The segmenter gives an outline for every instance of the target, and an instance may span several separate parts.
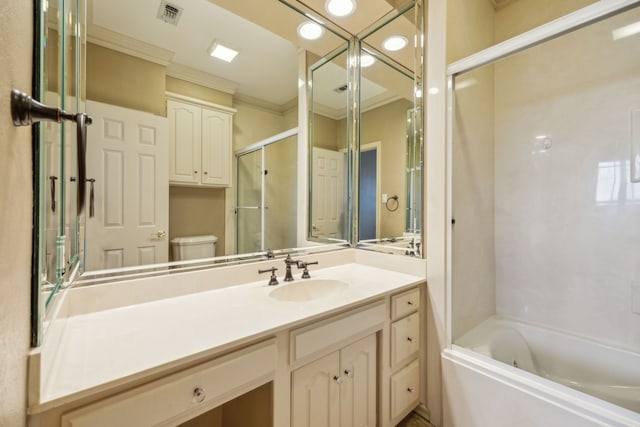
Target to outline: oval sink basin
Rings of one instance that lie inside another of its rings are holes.
[[[269,297],[282,301],[310,301],[326,297],[346,288],[348,284],[339,280],[313,279],[303,279],[292,283],[278,287],[269,293]]]

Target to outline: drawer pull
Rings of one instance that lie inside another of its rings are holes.
[[[407,337],[407,341],[412,342],[413,342],[413,338],[411,337]]]
[[[342,376],[334,375],[333,378],[334,381],[339,385],[343,383],[344,379]]]
[[[193,402],[196,403],[200,403],[204,401],[206,397],[206,392],[204,388],[200,387],[196,387],[193,391]]]
[[[409,306],[413,306],[414,305],[414,301],[412,300],[408,300],[407,303]]]
[[[344,373],[348,378],[352,378],[353,376],[353,371],[348,369],[346,369],[345,368]]]
[[[408,387],[407,390],[409,393],[413,393],[414,392],[414,388],[412,387]]]

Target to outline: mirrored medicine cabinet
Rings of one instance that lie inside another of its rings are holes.
[[[61,291],[70,284],[87,284],[194,269],[300,253],[316,252],[351,246],[397,254],[423,257],[422,244],[423,191],[422,70],[423,11],[421,1],[394,2],[383,0],[360,2],[361,10],[350,19],[328,18],[317,12],[325,9],[322,1],[264,0],[241,2],[230,0],[180,0],[182,25],[160,21],[159,2],[144,0],[131,10],[126,0],[36,0],[36,100],[68,110],[100,115],[101,103],[152,115],[154,120],[167,121],[167,98],[232,112],[232,178],[229,186],[195,187],[154,180],[154,187],[169,200],[161,209],[169,219],[167,226],[149,222],[146,236],[166,240],[161,258],[132,257],[133,261],[116,265],[93,263],[88,255],[102,250],[96,229],[109,234],[106,211],[114,208],[106,202],[114,194],[139,204],[140,195],[126,195],[131,183],[107,177],[102,170],[87,170],[87,180],[80,184],[76,179],[75,129],[63,124],[42,123],[37,130],[37,176],[34,183],[37,224],[32,291],[32,345],[39,346],[43,335],[43,321]],[[216,234],[216,257],[182,263],[172,260],[169,239],[197,234]],[[209,58],[194,59],[193,45],[205,50],[217,36],[214,27],[224,31],[224,41],[240,50],[237,68],[216,63]],[[296,31],[306,21],[321,24],[322,36],[316,40],[303,40]],[[104,165],[109,159],[88,139],[87,164]],[[78,185],[86,185],[87,205],[79,217],[73,207]],[[381,47],[392,36],[400,36],[408,45],[395,51]],[[243,62],[248,54],[260,55],[263,67]]]

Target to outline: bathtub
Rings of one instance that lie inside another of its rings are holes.
[[[640,354],[604,345],[594,341],[549,329],[494,316],[488,319],[455,341],[453,349],[462,352],[467,359],[477,357],[481,363],[498,365],[499,369],[508,370],[506,377],[531,384],[554,389],[554,395],[565,395],[569,400],[582,400],[582,406],[594,405],[620,415],[627,420],[620,425],[640,425]],[[495,360],[502,362],[507,365],[495,364]],[[602,425],[618,425],[617,423],[606,423]],[[553,381],[554,385],[545,380]]]

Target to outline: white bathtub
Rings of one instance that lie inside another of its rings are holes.
[[[455,345],[471,350],[486,362],[486,356],[509,365],[515,379],[519,377],[527,381],[538,380],[535,375],[606,401],[632,412],[622,410],[622,415],[638,422],[628,425],[640,425],[640,354],[604,345],[587,339],[548,329],[495,316],[488,319],[455,341]],[[565,392],[574,397],[579,394],[565,388]],[[584,396],[586,403],[595,401],[589,396]]]

